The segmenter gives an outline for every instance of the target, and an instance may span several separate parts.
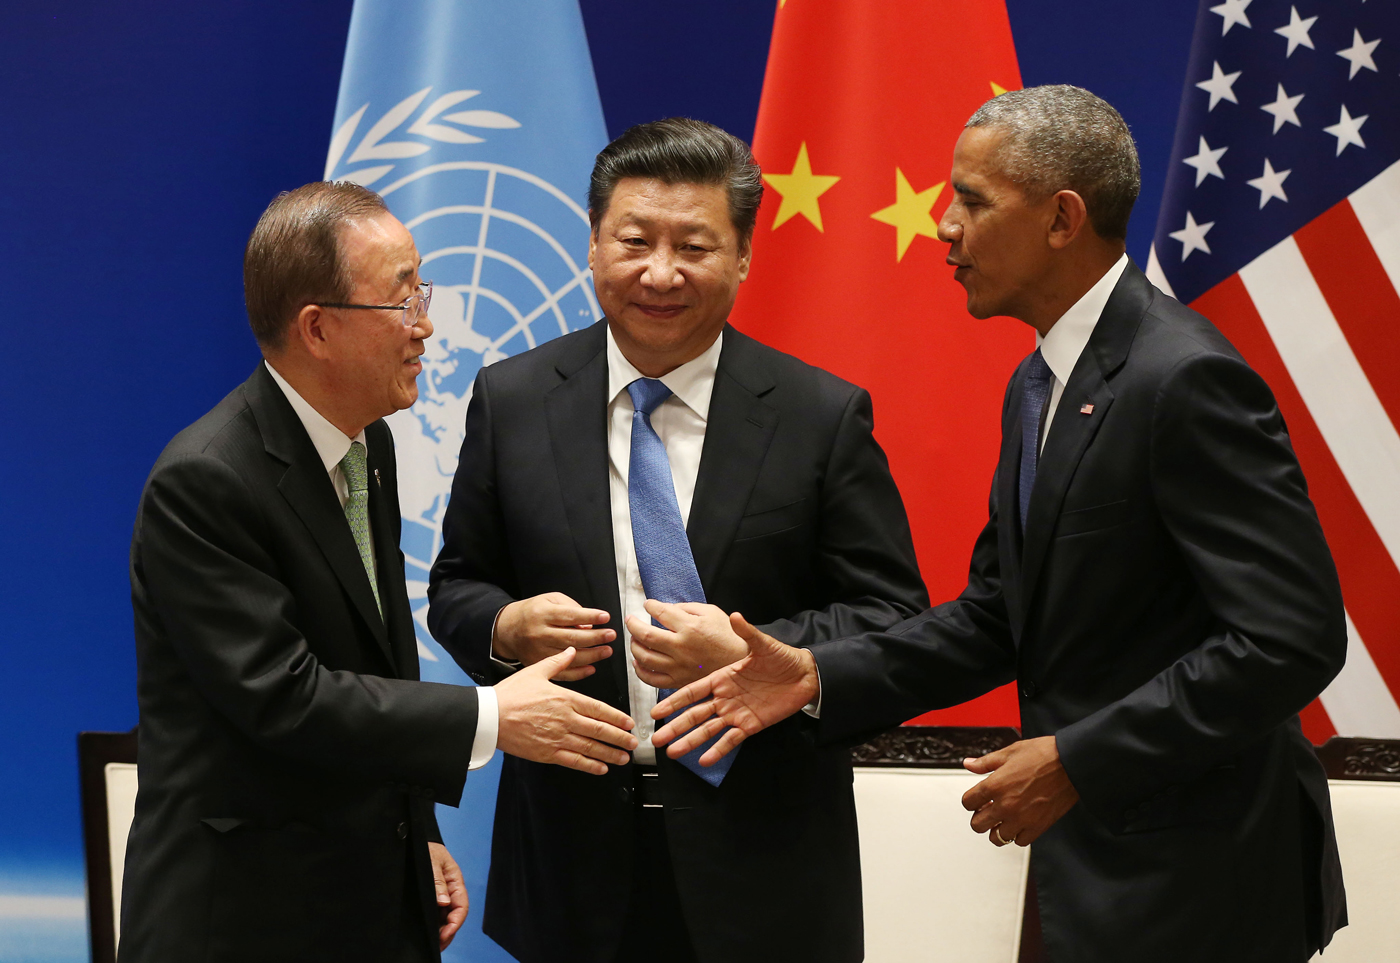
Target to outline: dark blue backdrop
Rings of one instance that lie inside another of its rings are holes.
[[[0,896],[23,890],[80,893],[82,870],[74,736],[81,729],[123,730],[135,724],[134,667],[126,563],[131,521],[145,473],[166,441],[247,375],[257,358],[241,304],[240,250],[256,217],[275,192],[320,177],[329,137],[351,0],[244,0],[237,4],[195,4],[163,0],[0,5],[0,296],[11,345],[0,387],[0,506]],[[582,2],[609,132],[670,113],[696,115],[749,138],[755,121],[773,9],[759,0]],[[1069,82],[1089,87],[1118,105],[1135,131],[1144,161],[1144,190],[1130,233],[1130,253],[1143,264],[1156,217],[1196,7],[1186,0],[1081,0],[1071,8],[1051,0],[1009,0],[1024,83]],[[949,2],[950,42],[958,42],[955,3]]]

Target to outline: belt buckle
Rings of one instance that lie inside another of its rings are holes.
[[[663,808],[663,804],[659,801],[655,802],[647,801],[653,799],[660,800],[659,772],[655,770],[642,770],[638,772],[639,778],[637,789],[642,808]]]

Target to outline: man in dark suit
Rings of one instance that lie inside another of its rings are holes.
[[[581,647],[577,689],[642,718],[663,693],[744,655],[745,645],[732,636],[713,646],[691,626],[708,618],[705,600],[747,612],[791,646],[889,626],[926,605],[903,507],[873,433],[868,393],[754,341],[725,324],[749,264],[750,240],[763,185],[746,144],[708,124],[672,118],[630,129],[600,154],[592,177],[590,265],[605,321],[482,370],[476,382],[438,560],[432,570],[429,623],[436,637],[477,679],[497,678],[569,644]],[[655,755],[645,740],[631,763],[598,780],[508,759],[500,784],[484,930],[522,961],[855,961],[863,958],[858,850],[849,758],[843,750],[814,748],[805,718],[780,726],[749,745],[723,777]],[[647,598],[687,603],[663,630],[648,625]],[[631,660],[613,652],[619,630],[631,644]]]
[[[1012,375],[1003,409],[1003,443],[990,497],[990,519],[975,545],[965,593],[885,632],[820,643],[804,652],[777,645],[734,618],[753,650],[749,659],[680,692],[657,711],[714,695],[656,736],[659,745],[707,719],[667,751],[682,753],[726,723],[736,726],[708,754],[710,762],[751,734],[819,698],[820,740],[858,738],[930,708],[961,702],[1014,679],[1019,685],[1024,740],[966,765],[988,776],[964,796],[974,828],[998,844],[1029,845],[1046,946],[1053,961],[1305,961],[1345,922],[1345,904],[1326,781],[1296,715],[1339,672],[1345,657],[1344,613],[1335,570],[1284,425],[1269,389],[1209,321],[1156,290],[1125,256],[1123,239],[1138,186],[1138,161],[1128,129],[1113,107],[1077,87],[1043,87],[1002,95],[974,113],[957,144],[951,177],[956,193],[939,226],[974,318],[1011,315],[1035,327],[1041,345]]]
[[[457,805],[468,769],[483,765],[497,749],[600,774],[637,744],[624,713],[547,681],[573,658],[569,650],[489,689],[421,683],[402,560],[393,441],[382,416],[414,402],[432,286],[420,284],[414,240],[374,193],[351,184],[312,184],[277,198],[259,220],[244,256],[249,319],[266,359],[246,382],[173,440],[155,464],[142,496],[130,557],[138,667],[139,790],[125,864],[120,951],[122,961],[436,961],[467,913],[460,873],[437,832],[433,802]]]

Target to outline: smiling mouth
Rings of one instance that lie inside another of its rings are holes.
[[[686,309],[688,305],[680,304],[650,304],[634,302],[633,307],[650,317],[663,318],[673,317]]]

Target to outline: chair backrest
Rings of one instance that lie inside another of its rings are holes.
[[[962,760],[998,749],[1020,738],[1015,728],[968,728],[907,726],[885,733],[853,751],[864,897],[866,959],[869,963],[913,963],[917,961],[957,961],[961,963],[1010,963],[1035,958],[1030,945],[1022,956],[1022,922],[1027,890],[1029,849],[1015,846],[998,849],[968,828],[969,815],[959,802],[963,793],[982,778],[963,771]]]
[[[1328,773],[1332,807],[1347,896],[1349,925],[1338,932],[1321,958],[1326,963],[1366,963],[1395,958],[1400,946],[1400,741],[1335,737],[1317,751]]]
[[[86,732],[79,734],[78,740],[87,877],[89,925],[92,963],[115,963],[119,931],[121,886],[127,838],[134,812],[136,789],[136,733],[134,729],[128,733]]]

